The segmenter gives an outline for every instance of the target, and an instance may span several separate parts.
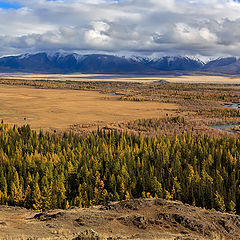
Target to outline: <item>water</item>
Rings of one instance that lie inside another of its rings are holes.
[[[235,109],[239,109],[239,104],[237,103],[233,104],[227,104],[223,106],[226,107]]]
[[[109,95],[117,95],[117,94],[113,92],[114,93],[109,93]]]
[[[235,124],[233,125],[216,125],[210,126],[210,128],[222,131],[232,132],[233,130],[231,129],[237,126],[239,126],[239,124]]]

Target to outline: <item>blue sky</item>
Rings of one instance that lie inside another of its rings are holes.
[[[7,1],[0,1],[0,8],[5,9],[17,9],[21,8],[21,1],[17,1],[20,3],[10,3]],[[51,1],[58,1],[56,0],[46,0],[50,2]],[[112,0],[108,0],[110,1]]]
[[[19,9],[20,7],[20,5],[18,4],[9,3],[1,1],[0,2],[0,8],[5,9]]]
[[[28,52],[49,51],[69,51],[80,52],[87,51],[134,55],[181,55],[211,57],[234,56],[240,56],[240,1],[229,0],[113,0],[0,0],[0,55],[19,54]]]

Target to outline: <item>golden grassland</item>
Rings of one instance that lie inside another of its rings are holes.
[[[184,75],[186,76],[182,76],[165,78],[163,79],[171,83],[194,83],[211,84],[240,84],[240,77],[238,76],[223,76],[205,75]]]
[[[74,74],[41,74],[7,73],[0,73],[0,79],[7,79],[30,80],[45,80],[68,81],[106,81],[137,82],[152,82],[159,81],[163,80],[172,83],[198,83],[221,84],[240,84],[240,76],[236,75],[223,75],[225,74],[220,75],[208,74],[195,73],[184,75],[141,75],[136,75],[132,74],[128,75],[106,74],[82,74],[78,73]]]
[[[109,123],[128,120],[132,120],[140,118],[145,118],[162,117],[173,112],[178,109],[177,104],[170,103],[150,102],[119,101],[119,96],[113,96],[93,91],[80,91],[72,90],[50,89],[36,89],[32,88],[0,85],[0,119],[10,124],[18,124],[16,125],[30,124],[33,129],[37,130],[41,129],[46,130],[62,130],[66,129],[73,124],[92,124],[105,125]]]
[[[20,125],[29,124],[36,130],[40,129],[59,132],[71,129],[73,131],[79,133],[86,133],[99,128],[124,130],[147,134],[160,133],[179,134],[186,130],[194,133],[205,132],[213,132],[225,134],[228,130],[224,131],[214,130],[210,126],[221,125],[240,125],[240,82],[238,76],[231,76],[199,75],[195,73],[191,75],[179,76],[160,76],[157,82],[156,75],[142,76],[74,74],[70,75],[50,74],[0,74],[0,119],[7,123]],[[184,121],[174,122],[177,117],[184,118]],[[134,121],[140,119],[145,121],[139,123]],[[235,108],[230,107],[235,103]],[[155,119],[151,123],[150,119]]]

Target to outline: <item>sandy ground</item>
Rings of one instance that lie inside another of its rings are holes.
[[[221,84],[240,84],[240,76],[222,75],[213,75],[209,74],[209,75],[196,74],[180,76],[162,75],[125,75],[103,74],[39,74],[7,73],[0,73],[0,79],[7,79],[30,80],[45,80],[68,81],[114,81],[137,82],[151,82],[163,80],[170,82],[177,83],[200,83]]]
[[[46,130],[62,130],[66,129],[73,124],[83,124],[87,123],[100,125],[114,122],[144,118],[161,117],[171,113],[179,107],[174,104],[151,102],[120,101],[118,96],[113,96],[99,93],[95,91],[68,90],[52,89],[38,89],[22,87],[14,87],[0,85],[0,119],[10,124],[18,124],[16,125],[30,124],[33,129],[37,130],[41,129]]]

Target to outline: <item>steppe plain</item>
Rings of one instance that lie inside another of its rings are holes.
[[[231,104],[239,104],[240,92],[240,77],[224,75],[201,75],[197,73],[184,75],[144,75],[130,75],[70,74],[66,75],[52,74],[1,74],[0,75],[0,119],[7,123],[20,125],[29,124],[34,130],[61,131],[70,129],[79,132],[90,130],[94,130],[98,127],[139,132],[140,128],[132,127],[138,119],[163,119],[164,123],[157,126],[167,132],[174,130],[179,131],[188,131],[220,132],[211,129],[211,126],[222,124],[236,125],[240,122],[238,107],[231,110]],[[184,117],[184,123],[171,123],[171,117]],[[152,131],[141,126],[144,133]]]
[[[15,79],[22,80],[38,80],[73,81],[107,81],[112,82],[110,81],[133,82],[145,82],[166,81],[172,83],[195,83],[218,84],[240,84],[240,76],[236,75],[218,74],[217,75],[209,73],[204,74],[196,72],[197,73],[181,74],[183,73],[163,74],[159,75],[155,74],[143,75],[129,74],[131,75],[119,74],[82,74],[78,73],[74,74],[39,74],[17,73],[0,73],[0,79],[4,79],[15,80]]]

